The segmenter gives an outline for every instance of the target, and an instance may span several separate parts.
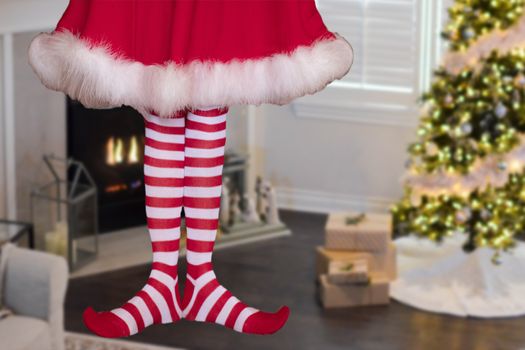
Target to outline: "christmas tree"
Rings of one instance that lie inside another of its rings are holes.
[[[421,98],[423,106],[416,141],[409,146],[409,158],[404,179],[404,196],[392,209],[394,229],[397,234],[412,234],[438,241],[455,234],[465,234],[464,251],[471,252],[480,247],[494,248],[496,259],[499,252],[511,249],[516,243],[516,237],[525,230],[525,21],[524,11],[525,0],[456,0],[449,10],[449,21],[442,36],[448,43],[448,50],[439,68],[435,70],[431,87]]]

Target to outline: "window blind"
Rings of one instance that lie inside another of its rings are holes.
[[[443,3],[452,0],[316,0],[317,7],[329,29],[342,35],[351,43],[354,49],[354,64],[349,74],[341,80],[333,82],[324,90],[312,96],[306,96],[297,100],[292,106],[296,114],[301,117],[330,119],[377,124],[413,127],[417,125],[419,112],[418,99],[423,91],[428,87],[432,70],[439,54],[437,45],[443,16]]]
[[[409,93],[414,92],[417,86],[419,67],[420,12],[418,0],[317,0],[317,6],[330,30],[340,33],[351,43],[354,49],[354,64],[350,73],[340,82],[335,84],[343,84],[349,87],[360,88],[370,90],[391,90]]]

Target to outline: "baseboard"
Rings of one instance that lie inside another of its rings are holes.
[[[282,209],[320,213],[328,213],[337,211],[350,210],[374,212],[387,212],[389,209],[397,200],[396,198],[384,198],[369,196],[365,196],[342,194],[284,187],[276,187],[275,190],[277,195],[278,207]]]

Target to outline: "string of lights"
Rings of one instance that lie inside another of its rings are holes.
[[[397,234],[413,234],[440,242],[444,237],[459,233],[466,234],[465,250],[472,251],[479,247],[490,247],[495,249],[495,260],[500,252],[515,246],[515,237],[523,232],[525,225],[525,154],[515,151],[524,148],[525,122],[525,47],[518,47],[504,52],[493,50],[473,64],[468,65],[455,72],[442,65],[434,73],[434,79],[430,88],[421,98],[423,107],[416,141],[408,146],[409,157],[403,198],[391,208],[393,216],[394,228]],[[450,52],[460,55],[475,45],[492,31],[504,31],[517,23],[523,15],[525,0],[456,0],[449,10],[450,20],[443,33],[443,37],[449,41]]]

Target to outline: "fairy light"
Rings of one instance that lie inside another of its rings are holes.
[[[409,146],[410,166],[407,170],[409,176],[432,176],[436,179],[445,176],[457,180],[450,188],[405,185],[404,196],[392,208],[395,228],[437,241],[456,232],[468,233],[475,232],[474,242],[477,247],[485,246],[500,251],[512,248],[515,243],[514,235],[525,228],[525,161],[518,158],[520,153],[508,154],[520,144],[525,144],[525,48],[517,48],[504,54],[493,51],[480,61],[471,58],[471,66],[465,65],[457,75],[440,66],[435,72],[434,79],[428,92],[423,95],[424,110],[417,133],[418,140]],[[450,9],[450,21],[442,35],[450,41],[450,51],[466,50],[484,35],[503,35],[504,31],[518,22],[524,13],[525,0],[456,0]],[[482,183],[474,189],[464,179],[466,175],[475,175]]]
[[[451,49],[455,51],[461,51],[465,50],[481,36],[495,30],[504,30],[514,25],[523,13],[523,8],[525,4],[525,0],[490,1],[482,0],[456,0],[455,4],[449,8],[449,13],[450,21],[442,34],[444,38],[448,39],[451,44]]]

